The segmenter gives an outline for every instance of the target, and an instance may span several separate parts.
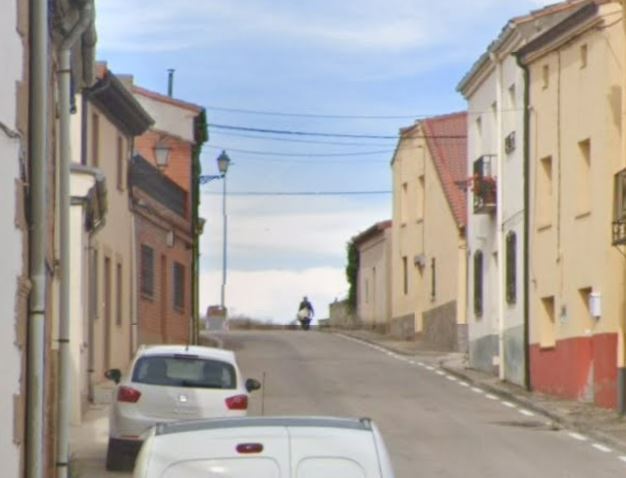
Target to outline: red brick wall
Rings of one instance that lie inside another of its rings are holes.
[[[168,137],[162,140],[162,134],[153,131],[149,131],[139,137],[135,138],[135,152],[139,154],[147,160],[156,165],[154,150],[155,145],[161,140],[171,148],[169,158],[169,166],[163,170],[164,174],[187,192],[187,217],[191,216],[191,176],[192,154],[192,145],[185,141],[172,137]]]
[[[581,399],[587,391],[590,373],[593,366],[593,399],[597,405],[607,408],[617,408],[617,334],[610,333],[596,335],[592,337],[579,337],[558,341],[555,347],[543,349],[537,344],[531,345],[530,350],[530,361],[531,385],[534,390],[569,399]]]
[[[141,271],[141,245],[146,245],[152,248],[154,252],[154,293],[152,297],[147,297],[141,293],[141,276],[138,277],[138,316],[139,344],[170,343],[187,343],[192,312],[191,305],[191,294],[190,273],[192,265],[192,250],[189,245],[177,236],[172,247],[166,245],[167,231],[142,216],[138,214],[137,219],[137,265],[138,275]],[[173,268],[174,262],[178,262],[185,267],[184,311],[174,308],[173,285]],[[164,254],[166,259],[166,274],[167,286],[165,291],[162,282],[162,272],[161,259]]]

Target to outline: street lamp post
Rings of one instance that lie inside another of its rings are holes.
[[[220,301],[221,310],[225,310],[225,293],[227,277],[227,226],[226,193],[227,189],[226,182],[226,175],[231,161],[225,151],[222,151],[217,160],[219,175],[210,175],[200,176],[200,183],[205,184],[213,180],[219,179],[223,179],[222,187],[223,185],[222,201],[223,211],[223,233],[222,244],[223,248],[222,261],[222,279]]]

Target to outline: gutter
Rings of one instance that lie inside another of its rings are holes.
[[[530,369],[530,330],[529,323],[530,319],[529,314],[529,247],[530,225],[530,181],[529,177],[530,171],[530,117],[529,113],[530,107],[530,74],[527,65],[523,62],[520,52],[515,53],[518,66],[524,71],[524,118],[523,122],[524,126],[523,151],[523,199],[524,207],[523,220],[524,226],[523,245],[524,249],[523,260],[523,281],[525,285],[523,295],[523,310],[524,322],[523,326],[524,334],[524,355],[525,359],[524,384],[527,391],[532,389]]]
[[[60,252],[60,268],[61,272],[59,298],[59,380],[58,380],[56,469],[58,478],[67,478],[69,457],[69,421],[71,405],[71,353],[69,345],[70,337],[70,215],[70,166],[71,162],[70,127],[71,99],[71,49],[83,34],[93,29],[94,13],[93,0],[85,0],[80,7],[80,17],[67,35],[63,39],[59,49],[58,91],[59,99],[59,147],[60,155],[59,162]],[[87,67],[83,61],[83,71]],[[83,51],[83,60],[87,52]]]
[[[47,176],[49,96],[48,91],[49,78],[48,61],[49,38],[48,23],[48,0],[29,0],[30,18],[29,94],[30,98],[29,112],[30,190],[29,205],[30,209],[29,226],[29,277],[32,287],[29,299],[27,351],[26,419],[25,474],[26,478],[43,478],[44,456],[44,407],[46,331],[46,255],[48,239],[47,234]]]

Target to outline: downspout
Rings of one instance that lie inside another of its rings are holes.
[[[44,359],[46,346],[45,329],[46,307],[46,262],[47,238],[47,186],[48,94],[49,77],[48,58],[49,35],[48,26],[48,0],[30,0],[30,39],[31,51],[29,65],[29,94],[30,98],[29,119],[30,178],[29,265],[29,274],[32,287],[29,299],[28,327],[26,418],[26,438],[25,469],[27,478],[43,478],[43,449],[45,368]]]
[[[59,51],[58,91],[59,99],[59,149],[60,153],[59,168],[60,242],[60,288],[59,339],[58,425],[57,430],[57,443],[56,466],[58,478],[66,478],[68,474],[69,446],[68,442],[71,393],[71,355],[69,347],[70,331],[70,276],[70,173],[71,153],[70,136],[71,48],[93,22],[94,10],[92,2],[88,1],[81,6],[79,19],[62,41]]]
[[[502,87],[502,63],[500,58],[494,53],[490,53],[490,58],[496,65],[496,100],[497,104],[496,121],[496,141],[497,153],[496,158],[497,162],[496,169],[496,245],[498,255],[497,270],[497,288],[498,332],[499,368],[499,379],[504,381],[506,377],[505,340],[505,332],[504,279],[504,270],[505,256],[503,236],[504,231],[503,218],[504,213],[503,209],[503,156],[502,139],[503,135],[502,112],[502,102],[503,98]]]
[[[523,109],[524,113],[523,126],[523,199],[524,203],[523,214],[523,222],[524,226],[523,239],[523,281],[524,285],[523,296],[523,314],[524,320],[523,324],[524,342],[524,384],[527,390],[531,390],[530,337],[529,289],[530,280],[529,273],[529,249],[530,227],[530,117],[530,74],[527,65],[524,64],[520,56],[516,55],[517,64],[523,70],[524,76],[524,96]]]
[[[625,338],[626,298],[623,298],[623,309],[622,318],[619,323],[618,328],[618,357],[617,364],[618,376],[617,405],[618,413],[623,416],[626,412],[626,369],[625,371],[626,349]],[[626,70],[622,69],[622,75],[621,116],[621,136],[622,158],[622,166],[626,165]],[[626,0],[621,0],[622,14],[623,40],[625,46],[626,44],[626,10]],[[626,65],[626,48],[624,48],[623,59],[622,65]],[[626,284],[626,267],[624,270],[624,284]]]

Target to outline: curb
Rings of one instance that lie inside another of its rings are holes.
[[[582,423],[576,420],[571,420],[540,405],[525,397],[520,396],[496,386],[485,384],[474,379],[460,370],[451,367],[440,361],[438,366],[448,373],[464,380],[488,392],[515,403],[544,416],[560,426],[560,427],[584,434],[593,441],[598,441],[610,446],[617,450],[626,451],[626,443],[623,441],[614,437],[610,434],[593,428],[589,423]]]
[[[601,442],[619,451],[626,452],[626,442],[616,438],[610,434],[593,428],[592,424],[569,419],[542,406],[527,398],[493,385],[487,384],[475,379],[459,370],[445,364],[445,357],[434,358],[439,368],[488,392],[515,403],[525,408],[543,416],[549,419],[560,427],[586,435],[591,440]],[[334,331],[330,331],[335,335],[341,336],[360,341],[366,343],[379,346],[389,351],[405,356],[414,356],[419,355],[387,346],[386,344],[365,338],[354,336],[344,332]]]

